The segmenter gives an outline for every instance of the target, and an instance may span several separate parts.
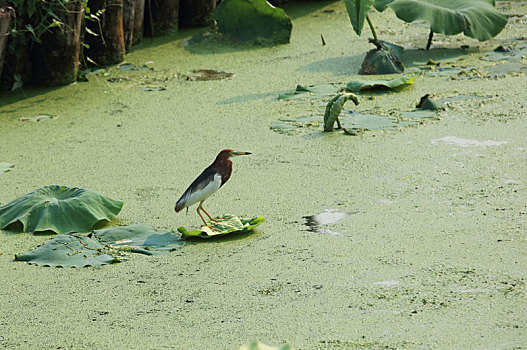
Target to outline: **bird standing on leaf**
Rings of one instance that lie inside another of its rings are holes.
[[[217,156],[213,163],[202,172],[192,183],[178,200],[176,203],[175,208],[176,213],[185,208],[187,208],[194,204],[200,202],[197,208],[197,212],[207,227],[208,225],[206,221],[200,212],[201,209],[212,221],[217,221],[203,207],[203,202],[227,182],[232,173],[232,164],[231,157],[242,155],[250,155],[250,152],[237,152],[231,149],[223,149]]]

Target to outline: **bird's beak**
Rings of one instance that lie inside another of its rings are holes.
[[[233,157],[234,156],[245,155],[249,155],[252,153],[248,152],[239,152],[235,151],[231,153]]]

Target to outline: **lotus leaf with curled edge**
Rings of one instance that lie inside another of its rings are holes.
[[[57,236],[46,243],[30,251],[20,254],[15,255],[15,261],[26,261],[27,263],[41,266],[60,267],[74,267],[99,266],[118,262],[120,261],[104,251],[104,247],[100,242],[85,236],[65,234]]]
[[[18,224],[22,225],[22,232],[32,233],[46,231],[52,231],[58,234],[74,232],[88,232],[97,224],[106,223],[116,216],[122,208],[124,202],[109,198],[95,191],[88,189],[55,185],[51,185],[37,189],[6,204],[0,206],[0,229],[13,228]]]
[[[115,249],[128,250],[134,253],[139,253],[147,255],[151,255],[167,253],[181,247],[184,243],[180,235],[172,232],[157,232],[152,226],[144,224],[139,224],[135,225],[96,230],[89,235],[103,244]]]
[[[359,104],[358,98],[354,94],[348,93],[341,93],[343,94],[338,94],[327,104],[324,116],[324,131],[332,132],[334,129],[335,120],[337,122],[338,128],[342,128],[340,122],[338,118],[342,110],[344,104],[349,98],[353,101],[355,105]]]
[[[226,214],[221,217],[216,218],[217,221],[208,220],[209,227],[203,226],[198,230],[187,230],[183,227],[179,227],[178,230],[182,235],[185,238],[193,237],[208,238],[234,233],[244,233],[249,232],[265,221],[265,217],[259,216],[251,219],[243,218],[239,218],[236,216],[230,214]]]

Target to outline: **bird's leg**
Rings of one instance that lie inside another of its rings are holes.
[[[200,209],[201,207],[201,209],[210,219],[211,220],[216,222],[219,220],[214,218],[203,208],[202,203],[204,202],[201,202],[199,206]]]
[[[199,205],[197,209],[197,212],[200,217],[206,226],[208,226],[207,222],[206,221],[202,215],[201,215],[200,211],[201,205]]]

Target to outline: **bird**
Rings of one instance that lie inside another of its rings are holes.
[[[250,155],[250,152],[238,152],[231,149],[224,149],[217,155],[213,163],[202,172],[191,184],[177,201],[174,210],[177,213],[186,208],[188,213],[188,208],[194,204],[199,202],[197,209],[198,214],[206,226],[209,226],[200,212],[201,209],[212,221],[217,221],[203,207],[203,202],[225,184],[229,179],[232,173],[232,164],[231,157],[242,155]]]

